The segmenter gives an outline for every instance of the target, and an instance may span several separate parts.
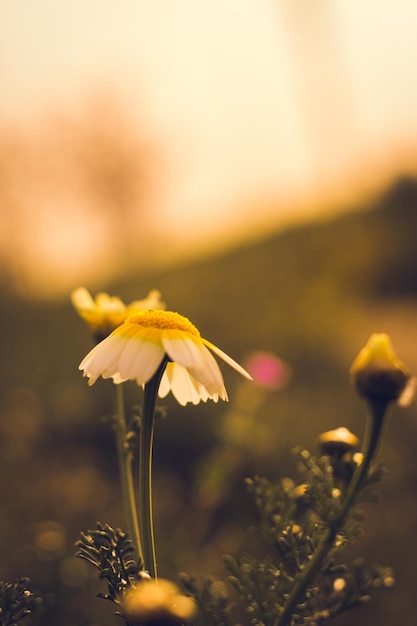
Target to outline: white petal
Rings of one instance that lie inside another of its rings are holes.
[[[142,328],[137,330],[136,334],[131,337],[119,359],[118,367],[118,371],[122,379],[136,379],[139,384],[144,384],[151,378],[156,371],[163,358],[165,353],[162,346],[153,341],[147,340],[147,336],[152,333],[152,329],[146,330]]]
[[[214,393],[209,393],[207,389],[203,384],[193,377],[191,373],[189,372],[190,377],[198,392],[200,396],[203,401],[207,401],[208,398],[218,403],[219,397],[227,402],[228,398],[227,393],[223,383],[220,388]]]
[[[216,403],[220,397],[224,400],[228,399],[224,385],[215,393],[210,393],[204,385],[191,374],[189,370],[176,363],[168,363],[167,368],[162,378],[159,390],[159,397],[165,397],[171,389],[174,396],[182,406],[190,402],[196,405],[201,400],[205,402],[210,398]]]
[[[119,369],[119,360],[121,355],[129,343],[129,338],[116,337],[111,340],[113,341],[107,343],[105,347],[105,351],[103,350],[96,357],[97,364],[101,366],[101,374],[103,378],[112,378]]]
[[[132,314],[137,311],[148,309],[165,309],[166,305],[161,299],[161,292],[153,288],[144,299],[134,301],[128,305],[128,313]]]
[[[84,371],[84,375],[94,379],[94,381],[105,371],[111,366],[111,362],[123,349],[125,344],[124,341],[117,337],[110,335],[92,349],[86,356],[79,365],[79,369]]]
[[[160,383],[159,387],[158,392],[159,397],[164,398],[167,396],[171,389],[170,384],[167,373],[167,370],[170,365],[173,365],[170,363],[168,363],[166,369],[163,374]]]
[[[120,327],[91,350],[82,361],[79,367],[89,379],[89,385],[94,384],[98,377],[113,378],[114,382],[119,383],[129,379],[137,379],[139,385],[148,381],[155,372],[164,356],[164,349],[154,341],[146,341],[147,335],[152,333],[152,328],[147,332],[134,325],[125,324],[121,333]]]
[[[198,381],[204,385],[210,394],[220,394],[224,386],[224,382],[222,374],[216,361],[207,348],[202,343],[198,348],[201,354],[202,364],[200,367],[190,367],[188,368],[190,372]]]
[[[223,377],[217,363],[212,355],[200,339],[194,340],[190,337],[188,333],[181,331],[176,331],[169,336],[164,335],[162,341],[167,353],[172,360],[187,368],[190,374],[200,383],[205,387],[210,397],[216,394],[224,398],[228,398],[225,391]]]
[[[210,342],[202,338],[202,342],[229,365],[246,378],[250,380],[253,380],[252,376],[241,366],[233,359],[219,348]]]
[[[128,340],[123,351],[118,358],[117,366],[117,370],[121,378],[134,378],[139,375],[137,363],[135,362],[138,354],[140,354],[144,342],[138,338],[133,338]]]
[[[186,369],[177,363],[168,363],[167,367],[164,373],[159,390],[159,395],[164,398],[170,389],[178,402],[183,406],[190,402],[194,404],[198,404],[202,398],[195,387]]]
[[[117,373],[112,376],[111,377],[113,381],[114,384],[119,384],[124,382],[129,379],[125,378],[124,379],[119,375],[121,374]]]
[[[115,296],[111,296],[105,292],[101,292],[96,295],[96,306],[100,311],[109,313],[116,312],[122,312],[126,310],[126,306],[119,297]]]
[[[88,374],[84,373],[84,376],[88,378],[88,385],[91,386],[96,382],[99,377],[99,374],[93,376],[90,374]]]
[[[198,380],[194,377],[189,370],[188,373],[192,382],[199,394],[202,400],[205,401],[208,399],[214,400],[213,401],[218,403],[219,397],[224,401],[228,401],[228,396],[225,387],[223,383],[217,388],[215,392],[210,393],[206,387]]]
[[[74,307],[78,310],[84,309],[91,310],[95,308],[95,303],[92,297],[86,288],[80,287],[71,292],[71,301]]]
[[[191,338],[189,333],[178,330],[172,331],[165,331],[162,337],[162,343],[166,352],[172,361],[174,361],[185,367],[194,367],[201,368],[204,364],[204,360],[200,349],[201,343],[200,338],[198,343]]]

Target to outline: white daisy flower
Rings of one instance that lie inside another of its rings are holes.
[[[217,347],[202,337],[196,327],[185,317],[175,312],[151,309],[134,314],[89,352],[79,366],[91,385],[100,377],[111,378],[116,384],[129,380],[135,380],[137,384],[143,386],[152,378],[164,360],[168,360],[159,388],[159,396],[164,397],[171,391],[180,404],[184,405],[190,402],[194,404],[211,399],[217,402],[219,398],[227,402],[228,398],[221,371],[210,350],[241,374],[248,379],[253,379],[239,364]]]

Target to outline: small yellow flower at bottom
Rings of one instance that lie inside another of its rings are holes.
[[[128,591],[123,601],[123,607],[124,615],[129,619],[129,623],[142,626],[181,626],[187,623],[195,616],[196,610],[196,606],[193,599],[180,593],[179,589],[172,583],[166,580],[160,579],[158,581],[152,580],[142,582],[130,591]]]
[[[221,371],[210,350],[248,379],[253,379],[239,364],[217,347],[201,337],[197,328],[185,317],[175,312],[150,309],[133,315],[90,351],[81,363],[79,367],[92,385],[99,377],[110,378],[117,384],[129,380],[135,380],[141,387],[151,379],[165,359],[168,361],[159,388],[159,397],[164,397],[171,391],[180,404],[184,405],[190,402],[194,404],[211,399],[215,401],[228,399]]]

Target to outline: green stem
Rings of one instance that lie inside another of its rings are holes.
[[[335,521],[337,522],[339,527],[343,524],[353,504],[357,494],[366,476],[373,458],[374,458],[380,438],[387,407],[387,403],[370,402],[369,407],[370,411],[368,416],[367,416],[362,448],[363,458],[361,464],[357,466],[346,492],[343,508]]]
[[[361,463],[356,468],[345,495],[342,507],[336,516],[330,520],[322,538],[310,560],[306,564],[301,575],[288,596],[282,612],[279,617],[278,626],[285,626],[290,623],[291,618],[309,583],[320,567],[324,558],[330,549],[339,531],[345,522],[351,508],[354,503],[360,488],[367,474],[371,462],[375,454],[380,437],[386,409],[387,403],[369,402],[370,411],[367,417],[362,449],[363,458]]]
[[[143,544],[143,555],[145,568],[153,578],[157,579],[157,572],[155,548],[153,524],[152,497],[152,459],[156,401],[160,382],[167,363],[165,358],[153,377],[145,384],[144,393],[143,409],[141,418],[139,452],[139,482],[140,504],[140,527]]]
[[[135,498],[134,484],[132,472],[132,463],[133,457],[126,440],[127,431],[122,384],[114,385],[115,391],[115,414],[116,418],[115,427],[118,459],[121,485],[121,490],[124,514],[126,520],[128,533],[134,545],[139,561],[143,561],[143,556],[137,516],[137,512]]]

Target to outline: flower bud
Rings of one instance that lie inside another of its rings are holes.
[[[178,588],[172,583],[166,580],[160,579],[157,581],[152,579],[139,584],[126,594],[123,604],[124,614],[132,624],[143,626],[181,626],[187,623],[194,617],[196,610],[196,606],[192,598],[181,594]]]
[[[318,442],[320,449],[322,453],[331,456],[342,457],[345,453],[355,451],[359,446],[359,439],[345,427],[340,427],[334,430],[327,431],[319,435]]]
[[[370,338],[353,363],[350,372],[353,381],[359,394],[371,401],[387,403],[398,400],[406,389],[411,377],[407,368],[396,356],[389,335],[382,333],[375,333]]]

